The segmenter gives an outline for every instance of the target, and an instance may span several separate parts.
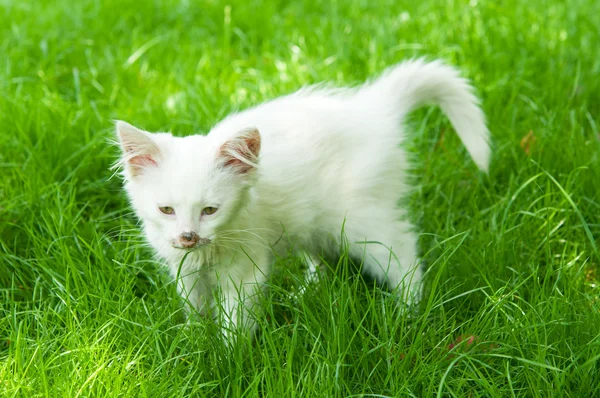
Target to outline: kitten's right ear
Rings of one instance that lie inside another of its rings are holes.
[[[143,173],[145,169],[158,166],[161,159],[161,154],[160,149],[149,133],[141,130],[123,121],[116,121],[115,125],[116,129],[116,134],[118,138],[122,152],[121,164],[123,164],[127,172],[130,177],[135,177]]]

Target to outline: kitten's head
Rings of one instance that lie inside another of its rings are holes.
[[[246,202],[247,193],[254,180],[258,163],[261,139],[259,132],[254,128],[241,131],[226,139],[196,135],[183,138],[174,137],[168,133],[149,133],[138,129],[128,123],[116,121],[116,132],[122,152],[120,163],[125,181],[125,187],[133,207],[144,224],[145,231],[151,243],[161,254],[166,255],[175,249],[183,251],[201,249],[214,243],[220,232],[234,221]]]

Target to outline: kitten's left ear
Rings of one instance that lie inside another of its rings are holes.
[[[121,161],[127,171],[131,177],[135,177],[142,173],[146,168],[156,167],[161,159],[161,151],[157,144],[152,138],[150,133],[141,130],[123,121],[116,121],[116,134],[119,140],[120,146],[122,150],[122,157]]]
[[[258,160],[261,144],[261,137],[259,131],[255,128],[248,128],[240,132],[233,138],[225,142],[220,148],[217,157],[218,160],[224,168],[230,168],[240,174],[247,174],[253,171],[258,165]]]

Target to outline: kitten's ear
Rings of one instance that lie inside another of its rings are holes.
[[[116,121],[116,134],[118,138],[122,152],[121,164],[123,164],[130,176],[135,177],[143,173],[144,169],[157,166],[161,158],[161,154],[160,149],[156,143],[152,138],[150,133],[143,131],[123,121]]]
[[[230,168],[241,174],[247,174],[253,171],[258,165],[258,160],[261,144],[261,137],[259,131],[255,128],[249,128],[242,131],[222,145],[217,156],[218,160],[224,168]]]

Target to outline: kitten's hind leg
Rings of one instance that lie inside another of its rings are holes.
[[[318,283],[322,275],[324,266],[323,261],[317,256],[310,253],[306,251],[301,251],[299,254],[301,258],[306,266],[306,270],[304,272],[304,278],[296,293],[293,293],[292,296],[295,300],[299,300],[300,296],[304,295],[307,289],[310,285]]]
[[[321,274],[323,271],[323,261],[317,256],[307,252],[303,251],[301,254],[303,260],[307,267],[304,280],[305,284],[306,285],[317,282],[321,276]]]
[[[350,245],[350,250],[352,255],[363,259],[363,271],[388,286],[390,290],[406,300],[407,304],[419,300],[421,295],[421,284],[422,272],[417,254],[417,236],[412,230],[411,224],[407,222],[387,220],[387,224],[380,224],[376,231],[353,231],[346,228],[346,234]]]

